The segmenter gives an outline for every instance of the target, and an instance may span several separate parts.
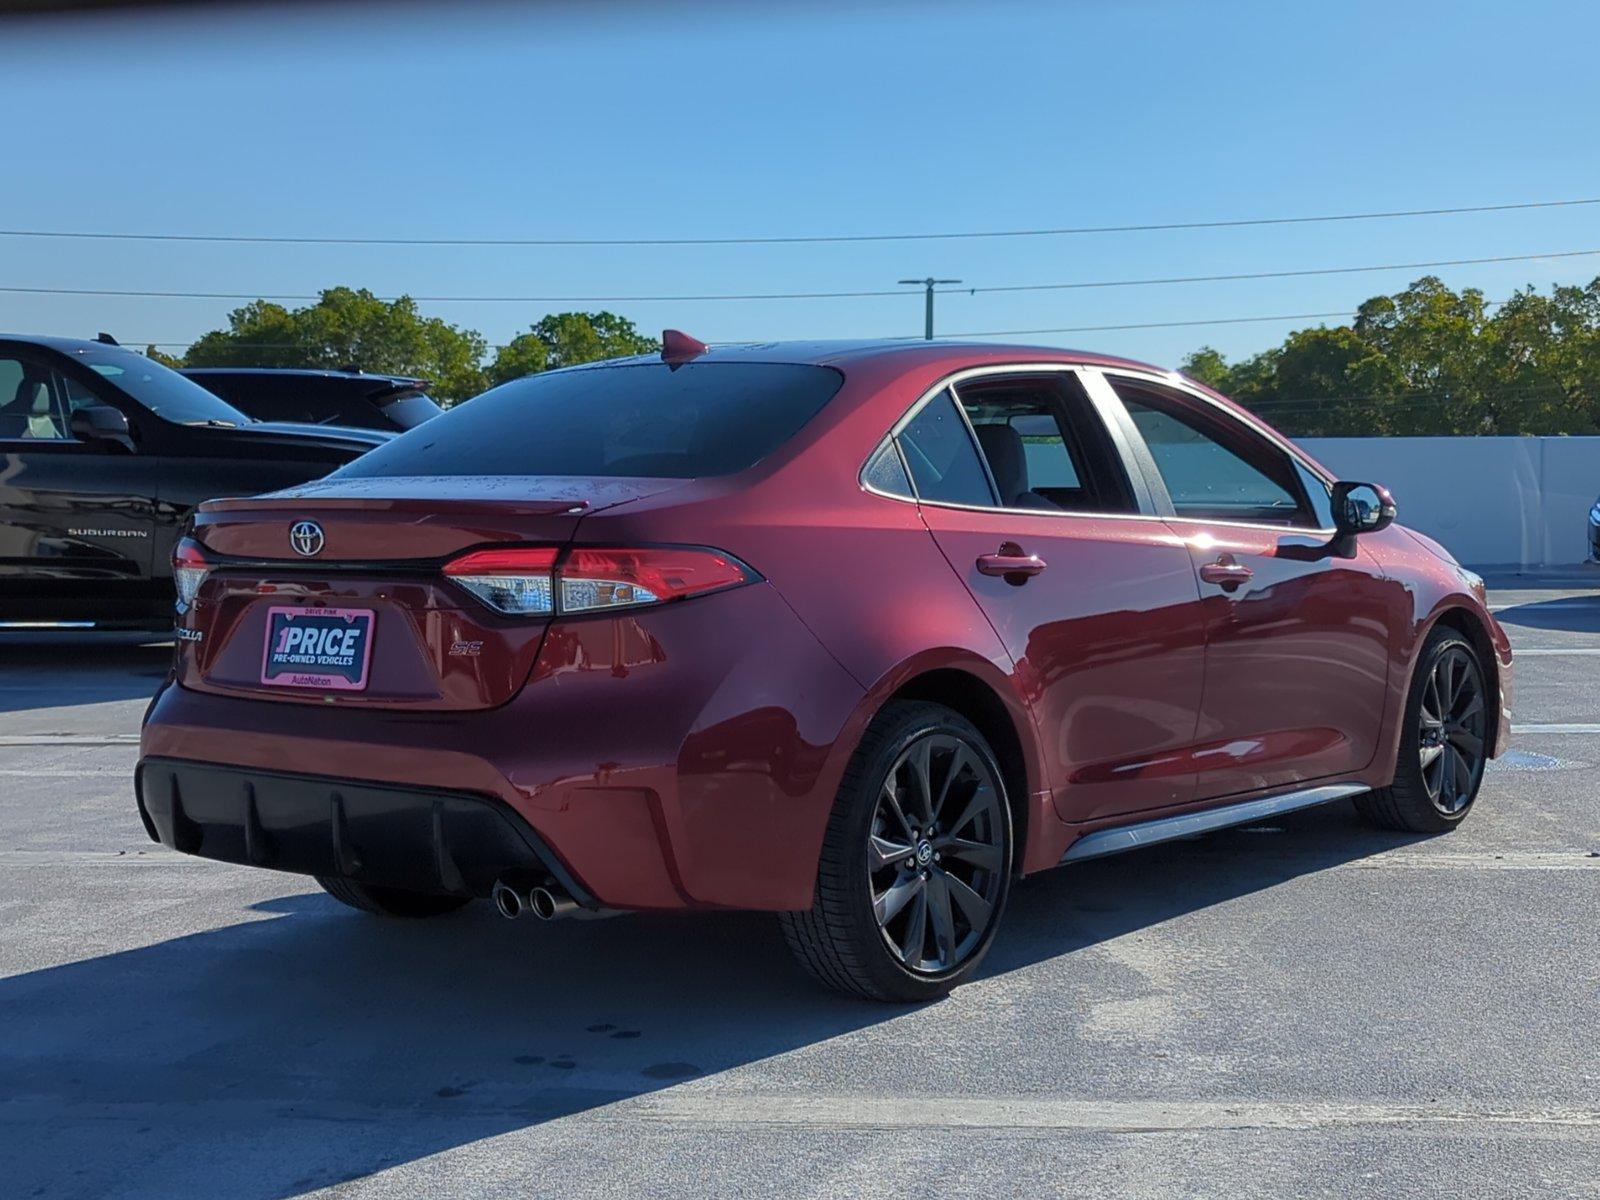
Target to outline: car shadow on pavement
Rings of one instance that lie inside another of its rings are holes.
[[[825,1043],[886,1022],[939,1020],[939,1005],[921,1010],[852,1001],[821,990],[791,962],[771,918],[760,914],[652,915],[545,925],[501,920],[486,903],[447,918],[413,923],[367,918],[316,892],[261,902],[239,923],[19,975],[0,982],[0,1119],[13,1195],[281,1198],[356,1180],[470,1143],[745,1067],[794,1051],[811,1051],[785,1074],[837,1059],[841,1071],[853,1070],[851,1049]],[[1072,974],[1072,959],[1113,938],[1402,844],[1406,839],[1367,831],[1343,805],[1277,821],[1275,838],[1235,832],[1045,874],[1019,885],[983,977],[1033,970]],[[202,903],[209,891],[164,874],[165,895],[147,909]],[[211,872],[231,869],[171,864],[143,870]],[[525,1164],[530,1186],[538,1182],[536,1159]]]
[[[1561,597],[1512,605],[1495,610],[1495,616],[1502,624],[1537,629],[1570,632],[1600,632],[1600,594]]]
[[[0,634],[0,712],[146,698],[153,695],[172,663],[172,644],[153,640],[150,635],[98,635],[91,637],[64,638],[59,635],[30,635]]]

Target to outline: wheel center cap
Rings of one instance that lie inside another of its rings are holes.
[[[917,844],[916,853],[916,859],[919,865],[926,866],[932,861],[934,852],[931,842],[923,840]]]

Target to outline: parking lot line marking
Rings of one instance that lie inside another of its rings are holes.
[[[1401,851],[1382,853],[1340,864],[1337,869],[1356,869],[1367,870],[1396,868],[1446,870],[1600,870],[1600,852],[1584,851],[1477,853],[1410,852]]]
[[[129,777],[126,768],[116,766],[115,768],[81,769],[74,768],[0,769],[0,777],[20,777],[27,778],[40,777],[63,778],[96,778],[117,779]]]
[[[1600,1127],[1600,1110],[1561,1107],[1502,1109],[1409,1104],[1188,1101],[957,1097],[797,1096],[712,1095],[668,1092],[618,1102],[594,1114],[608,1119],[717,1126],[795,1126],[812,1128],[917,1129],[931,1128],[1044,1129],[1122,1133],[1203,1130],[1288,1129],[1368,1125],[1491,1125]]]
[[[115,746],[130,745],[137,746],[140,737],[138,733],[110,734],[41,733],[36,734],[0,735],[0,746],[26,747],[31,746]]]
[[[1534,648],[1513,649],[1514,659],[1533,657],[1571,657],[1575,656],[1600,657],[1600,647],[1585,647],[1569,648],[1547,647],[1532,647]]]
[[[1547,724],[1518,724],[1513,727],[1513,733],[1517,735],[1538,734],[1600,734],[1600,723],[1551,723]]]

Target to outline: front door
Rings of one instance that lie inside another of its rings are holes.
[[[150,580],[154,525],[156,473],[136,455],[106,444],[78,442],[69,433],[71,406],[96,400],[81,384],[69,380],[44,359],[0,351],[0,624],[135,620],[147,617],[157,599]]]
[[[1128,478],[1109,434],[1072,370],[974,374],[931,399],[900,432],[899,441],[919,496],[924,521],[1014,659],[1017,682],[1036,720],[1058,813],[1066,821],[1080,822],[1181,804],[1192,798],[1195,776],[1190,758],[1204,671],[1203,626],[1195,577],[1185,545],[1159,517],[1140,511],[1140,489]]]
[[[1300,782],[1359,771],[1373,761],[1382,727],[1395,603],[1404,599],[1352,540],[1333,537],[1328,484],[1284,448],[1222,407],[1196,394],[1134,376],[1108,373],[1171,501],[1171,525],[1189,551],[1203,600],[1208,651],[1195,759],[1201,799],[1285,788]]]

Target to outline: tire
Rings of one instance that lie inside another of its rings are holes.
[[[1474,805],[1485,768],[1490,698],[1487,677],[1477,650],[1455,630],[1436,626],[1425,642],[1407,698],[1399,752],[1393,784],[1354,799],[1358,812],[1369,822],[1382,829],[1420,833],[1445,833],[1457,827]],[[1448,701],[1440,694],[1453,686],[1459,689]]]
[[[470,902],[470,897],[416,892],[401,889],[362,884],[342,877],[314,876],[320,886],[335,899],[352,908],[379,916],[405,918],[422,918],[442,915],[458,910]]]
[[[1013,855],[1012,823],[1002,773],[989,745],[973,725],[950,708],[927,702],[896,702],[886,706],[869,727],[846,770],[823,842],[814,903],[809,910],[780,914],[780,924],[793,954],[820,982],[847,994],[877,1000],[911,1003],[938,999],[974,974],[991,944],[1009,892]]]

